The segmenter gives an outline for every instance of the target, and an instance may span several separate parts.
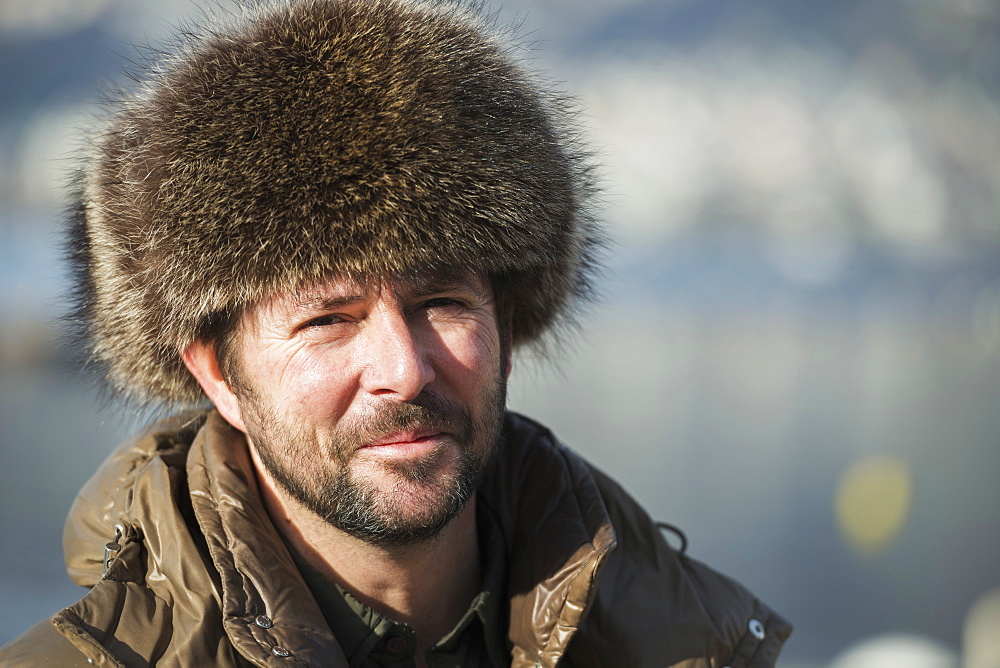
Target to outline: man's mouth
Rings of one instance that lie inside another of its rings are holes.
[[[447,435],[442,431],[435,429],[419,429],[415,430],[406,430],[394,432],[375,440],[359,449],[360,452],[366,452],[385,456],[404,457],[420,456],[436,448]]]

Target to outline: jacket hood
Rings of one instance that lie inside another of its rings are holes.
[[[404,274],[413,270],[462,268],[481,272],[512,293],[514,344],[530,343],[571,316],[590,295],[601,235],[589,209],[594,189],[589,159],[577,136],[565,98],[523,70],[506,35],[468,3],[440,0],[242,0],[235,15],[190,26],[140,74],[136,88],[118,95],[80,170],[78,195],[70,223],[70,256],[77,271],[75,315],[91,354],[114,390],[140,402],[191,403],[203,397],[179,356],[186,346],[252,303],[335,275],[356,277]]]

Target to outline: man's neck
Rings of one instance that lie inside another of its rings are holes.
[[[349,535],[326,522],[276,486],[254,456],[262,498],[274,525],[301,557],[320,573],[339,585],[368,607],[396,621],[408,624],[416,633],[418,662],[424,650],[435,643],[456,625],[479,590],[481,582],[481,563],[476,521],[476,496],[471,497],[461,512],[433,539],[416,544],[398,547],[375,546]]]

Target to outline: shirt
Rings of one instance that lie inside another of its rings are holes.
[[[498,668],[509,665],[510,654],[506,641],[507,629],[505,604],[506,554],[500,528],[493,514],[482,500],[477,501],[477,524],[483,570],[481,589],[453,629],[425,651],[425,658],[430,668]],[[409,625],[396,621],[368,607],[336,583],[328,579],[309,564],[289,544],[289,551],[349,662],[350,668],[404,668],[415,665],[416,634]]]

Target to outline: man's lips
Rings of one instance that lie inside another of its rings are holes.
[[[383,458],[415,458],[427,455],[443,444],[448,435],[444,432],[433,429],[396,431],[359,448],[358,453]]]
[[[420,429],[395,432],[374,441],[362,447],[365,448],[374,448],[390,446],[399,446],[416,443],[420,443],[431,440],[436,440],[435,437],[444,435],[443,432],[432,429]]]

